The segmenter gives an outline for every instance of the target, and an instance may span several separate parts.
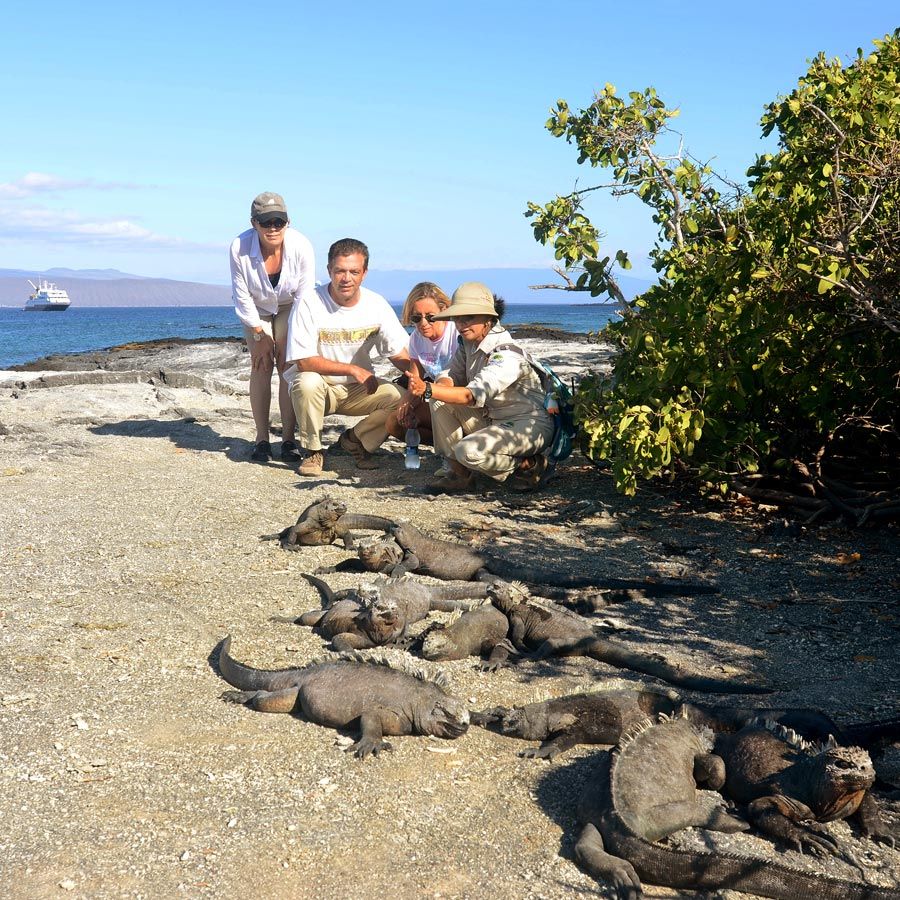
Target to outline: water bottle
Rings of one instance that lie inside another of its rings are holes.
[[[417,427],[414,426],[407,429],[406,434],[405,468],[412,470],[420,468],[420,460],[418,448],[420,443],[420,435]]]
[[[544,409],[551,415],[559,415],[559,405],[558,398],[555,392],[549,392],[545,394],[544,403]]]

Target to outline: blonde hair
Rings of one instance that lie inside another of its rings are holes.
[[[409,293],[403,307],[400,318],[402,324],[411,325],[410,317],[415,303],[425,299],[433,299],[441,311],[450,306],[451,300],[437,284],[430,282],[420,282],[413,287]]]

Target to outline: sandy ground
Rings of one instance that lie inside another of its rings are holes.
[[[418,737],[394,738],[394,752],[361,762],[342,751],[348,742],[337,733],[287,716],[269,716],[220,702],[225,685],[208,658],[219,639],[231,632],[235,657],[261,667],[297,666],[326,653],[320,639],[303,628],[267,620],[319,606],[318,596],[298,574],[349,555],[337,546],[287,553],[258,536],[289,525],[307,504],[327,491],[360,512],[406,518],[437,535],[506,550],[510,558],[615,576],[704,578],[721,586],[719,596],[629,601],[610,610],[626,624],[618,639],[715,673],[742,674],[778,686],[774,702],[819,707],[841,722],[899,714],[897,531],[852,531],[833,523],[809,532],[788,525],[773,511],[701,501],[674,490],[645,490],[634,499],[615,495],[609,478],[576,455],[539,495],[431,499],[421,491],[437,462],[427,455],[420,473],[405,472],[399,445],[385,445],[379,471],[358,473],[347,456],[331,454],[322,479],[302,480],[286,466],[247,463],[252,433],[243,368],[212,344],[167,356],[135,353],[122,371],[156,373],[156,381],[41,387],[59,376],[0,372],[0,818],[0,894],[16,898],[75,897],[556,898],[605,894],[573,864],[574,804],[589,775],[594,748],[580,747],[551,764],[516,757],[523,744],[475,727],[455,742]],[[525,664],[486,676],[469,659],[443,665],[454,692],[475,709],[570,693],[607,676],[638,678],[590,659]],[[897,882],[900,852],[856,841],[875,883]],[[829,861],[824,868],[853,877],[850,867]],[[333,419],[326,438],[335,439],[346,422]],[[648,886],[647,897],[681,896]],[[355,584],[353,575],[331,579],[339,587]],[[837,825],[842,840],[855,841],[846,825]],[[887,816],[897,822],[898,805],[886,804]]]

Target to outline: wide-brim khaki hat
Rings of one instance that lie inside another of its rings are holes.
[[[459,316],[480,315],[486,315],[498,318],[498,314],[494,304],[493,292],[483,283],[473,281],[461,284],[453,293],[450,306],[436,315],[434,320],[448,320]]]

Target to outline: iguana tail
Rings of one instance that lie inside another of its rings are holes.
[[[485,556],[485,568],[490,572],[505,580],[518,580],[537,587],[544,585],[559,588],[589,588],[615,590],[638,590],[648,596],[690,595],[719,593],[719,588],[714,585],[702,583],[673,581],[657,582],[611,577],[584,575],[569,571],[550,571],[529,567],[519,567],[492,556]]]
[[[631,863],[641,879],[653,884],[696,890],[728,889],[780,900],[795,900],[809,897],[818,900],[899,900],[900,890],[876,886],[815,873],[796,870],[779,861],[715,851],[690,850],[653,843],[642,838],[617,821],[615,826],[602,831],[610,850]]]
[[[589,652],[590,656],[615,666],[644,673],[680,687],[703,692],[747,694],[764,694],[773,692],[771,688],[746,682],[708,676],[692,672],[670,662],[658,654],[648,654],[628,649],[621,645],[598,638],[592,641]]]
[[[255,669],[234,660],[230,655],[231,636],[227,635],[219,645],[218,666],[220,674],[231,685],[245,691],[261,690],[266,691],[277,691],[296,684],[299,672],[297,668],[277,670],[265,670]]]
[[[362,514],[346,513],[338,519],[337,526],[341,531],[353,529],[388,532],[397,523],[393,520],[378,516]]]
[[[900,739],[900,715],[892,718],[863,723],[853,723],[842,727],[836,736],[846,745],[869,747],[881,741],[895,741]]]

